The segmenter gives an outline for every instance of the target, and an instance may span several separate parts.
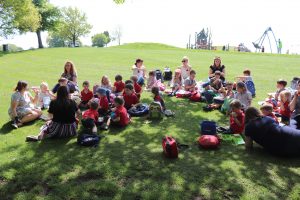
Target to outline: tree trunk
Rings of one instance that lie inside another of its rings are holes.
[[[73,40],[72,38],[73,46],[74,48],[75,46],[76,39],[74,34],[73,36]]]
[[[38,40],[38,48],[44,48],[42,42],[41,36],[41,32],[42,31],[38,30],[36,32]]]

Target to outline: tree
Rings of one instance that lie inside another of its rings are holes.
[[[47,43],[50,48],[57,47],[65,47],[65,42],[64,38],[63,38],[58,34],[54,32],[49,32],[49,34],[47,38]]]
[[[39,13],[41,18],[39,27],[36,31],[37,36],[38,40],[38,46],[39,48],[43,48],[43,46],[41,38],[41,32],[44,31],[54,31],[58,25],[60,18],[61,14],[59,9],[51,4],[50,4],[48,0],[33,0],[33,4],[34,4]]]
[[[30,31],[36,31],[39,26],[40,22],[40,18],[39,14],[37,10],[34,6],[31,0],[0,0],[0,36],[6,37],[15,33],[16,33],[17,29],[20,33],[22,33]]]
[[[73,46],[75,46],[77,40],[79,40],[79,37],[87,35],[90,31],[92,27],[89,23],[88,25],[86,14],[81,12],[76,8],[69,7],[67,8],[63,8],[61,22],[58,28],[58,34],[63,38],[67,40],[72,41]]]
[[[121,25],[117,26],[115,30],[113,31],[113,35],[112,40],[117,40],[119,46],[121,44],[122,30],[121,26],[119,26]]]
[[[105,31],[105,32],[92,36],[92,46],[103,47],[107,45],[110,41],[112,39],[110,39],[108,31]]]

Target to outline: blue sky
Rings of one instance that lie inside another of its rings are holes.
[[[112,0],[50,0],[50,2],[60,7],[69,6],[77,7],[87,14],[89,23],[93,25],[92,33],[81,39],[84,44],[91,44],[90,38],[93,34],[102,32],[106,30],[113,31],[117,26],[121,26],[123,35],[121,41],[122,43],[139,42],[158,42],[181,47],[186,47],[190,33],[194,37],[195,32],[199,32],[202,28],[209,27],[212,31],[213,45],[221,45],[228,44],[235,46],[242,42],[253,51],[252,42],[259,38],[267,27],[271,27],[275,33],[276,37],[281,39],[283,43],[283,52],[290,51],[290,53],[300,53],[300,29],[298,21],[299,17],[300,1],[294,0],[254,0],[250,1],[230,0],[212,0],[208,1],[192,0],[127,0],[125,4],[121,5],[114,4]],[[1,43],[7,42],[14,43],[24,48],[37,47],[36,35],[31,33],[19,36],[16,36],[8,41],[3,39]],[[46,41],[47,33],[43,33],[43,40]],[[267,52],[269,51],[268,44],[265,44]]]

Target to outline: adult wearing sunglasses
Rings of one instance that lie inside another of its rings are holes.
[[[189,60],[187,56],[184,56],[182,60],[182,66],[180,68],[181,72],[181,76],[183,80],[183,83],[190,75],[190,73],[192,69],[190,65],[189,64]]]

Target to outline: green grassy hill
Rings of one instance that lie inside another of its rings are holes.
[[[257,107],[257,101],[264,99],[267,92],[276,91],[276,79],[283,78],[289,81],[295,76],[299,75],[300,56],[213,51],[188,50],[160,44],[135,43],[116,47],[104,48],[60,48],[26,51],[9,54],[0,54],[0,182],[0,199],[300,199],[300,158],[288,159],[275,157],[258,148],[249,154],[243,147],[223,143],[219,151],[200,151],[195,142],[198,136],[200,121],[204,119],[214,120],[223,125],[228,123],[228,119],[217,111],[206,113],[202,112],[203,103],[193,103],[180,99],[165,97],[167,107],[176,112],[176,118],[166,118],[159,122],[150,122],[143,118],[134,118],[132,124],[124,130],[112,129],[106,132],[98,132],[106,135],[98,148],[83,148],[76,145],[76,138],[65,140],[47,140],[40,143],[25,143],[25,136],[38,133],[43,121],[38,121],[17,130],[11,129],[7,112],[13,90],[18,80],[27,80],[31,86],[37,85],[46,80],[52,87],[59,78],[66,60],[71,60],[76,64],[79,84],[88,79],[93,84],[100,81],[101,75],[108,75],[113,83],[115,74],[122,74],[125,81],[131,74],[130,69],[136,58],[142,58],[147,70],[170,66],[173,70],[180,65],[183,56],[189,56],[191,66],[197,71],[197,80],[207,80],[208,69],[215,56],[220,56],[226,68],[227,80],[233,81],[235,76],[240,75],[245,68],[251,69],[257,90],[257,96],[252,103]],[[166,134],[175,136],[180,142],[190,144],[191,148],[182,152],[177,160],[167,160],[162,156],[161,139]],[[142,94],[142,101],[150,103],[151,99],[150,92]]]

